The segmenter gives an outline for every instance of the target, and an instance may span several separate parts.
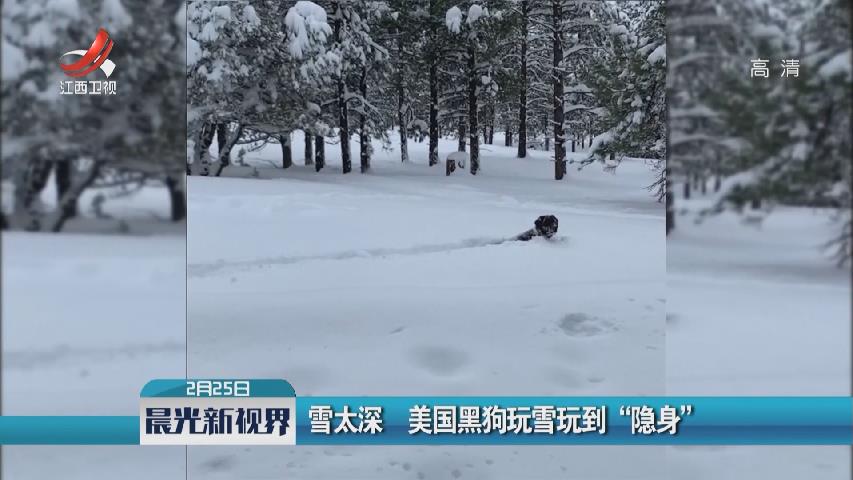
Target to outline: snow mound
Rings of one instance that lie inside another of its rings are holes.
[[[24,51],[3,39],[2,44],[2,67],[0,70],[2,73],[2,81],[10,81],[16,79],[22,74],[26,67],[27,62]]]
[[[468,156],[467,152],[456,151],[448,155],[447,160],[452,160],[460,167],[464,168],[466,164],[469,157]]]
[[[647,58],[648,63],[654,65],[658,63],[666,60],[666,47],[665,43],[660,45],[651,52]]]
[[[126,28],[132,24],[132,18],[126,9],[125,9],[120,0],[104,0],[102,7],[102,16],[104,19],[108,28],[112,31]]]
[[[833,57],[819,68],[818,74],[824,77],[830,77],[841,74],[850,74],[851,70],[851,50],[847,50],[838,54]]]
[[[447,28],[453,33],[459,33],[461,25],[462,17],[462,12],[458,7],[454,6],[447,11],[445,21]]]
[[[289,41],[288,48],[290,53],[294,58],[301,59],[310,48],[313,39],[320,43],[324,43],[332,31],[328,24],[326,11],[318,5],[310,1],[299,1],[289,9],[285,19],[285,24],[288,31]]]
[[[483,17],[488,16],[488,10],[484,8],[477,4],[470,5],[466,22],[468,25],[472,25],[476,23],[479,19]]]

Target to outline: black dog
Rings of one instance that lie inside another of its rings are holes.
[[[549,239],[558,232],[558,219],[552,215],[545,215],[537,218],[534,224],[534,228],[527,231],[515,237],[515,240],[524,241],[528,241],[537,236],[542,236]]]

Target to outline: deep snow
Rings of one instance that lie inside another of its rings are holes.
[[[837,268],[822,246],[837,233],[838,224],[833,222],[831,212],[802,208],[778,207],[767,217],[749,211],[742,217],[728,212],[696,224],[696,213],[711,205],[712,195],[695,194],[689,202],[676,197],[677,227],[667,240],[667,268],[666,386],[668,395],[850,395],[851,372],[851,297],[850,270]],[[751,447],[670,447],[668,454],[668,471],[671,478],[714,479],[810,479],[843,480],[851,478],[850,447]],[[681,194],[680,184],[673,191]]]
[[[694,224],[692,214],[708,203],[702,195],[687,203],[678,197],[678,227],[664,246],[662,209],[643,188],[654,176],[640,161],[627,161],[612,175],[594,165],[557,183],[546,152],[533,152],[528,160],[513,159],[514,149],[485,145],[481,175],[458,171],[447,179],[442,166],[424,166],[426,144],[410,143],[412,164],[399,165],[398,152],[378,150],[371,175],[340,175],[335,145],[326,145],[331,164],[320,174],[299,165],[287,171],[269,166],[280,159],[277,145],[247,156],[253,167],[229,168],[228,178],[189,178],[188,273],[189,371],[192,376],[282,377],[291,380],[300,394],[497,394],[846,395],[850,390],[850,272],[836,269],[819,248],[835,228],[824,211],[780,208],[759,225],[728,214]],[[119,222],[86,220],[69,225],[69,235],[3,233],[3,397],[5,414],[136,414],[138,389],[150,378],[184,376],[184,240],[180,227],[164,226],[167,196],[161,188],[146,188],[138,196],[108,203],[106,211],[128,217],[133,235],[121,234]],[[299,447],[294,449],[190,447],[188,478],[543,478],[848,479],[851,472],[849,447],[531,447]],[[184,447],[4,447],[4,479],[184,478]],[[522,232],[543,212],[559,215],[561,229],[555,242],[486,244]],[[455,148],[454,141],[441,143],[442,159]],[[301,141],[294,137],[295,163],[300,163]]]
[[[149,379],[183,377],[185,372],[185,224],[165,221],[169,211],[168,195],[163,187],[151,186],[132,196],[105,202],[104,212],[115,216],[114,220],[94,219],[89,212],[90,194],[81,203],[82,218],[69,222],[67,234],[2,232],[2,347],[3,415],[138,415],[139,390]],[[148,479],[176,480],[185,478],[185,451],[184,447],[74,446],[3,446],[3,479],[25,480],[55,478],[79,480]],[[49,208],[56,194],[50,186],[42,197]],[[118,218],[124,218],[131,234],[122,234]]]
[[[188,269],[189,372],[193,376],[281,377],[290,380],[300,395],[514,394],[571,395],[650,395],[664,392],[665,256],[663,208],[646,189],[655,175],[642,160],[628,160],[612,175],[596,164],[556,182],[549,152],[531,152],[529,159],[515,159],[515,148],[482,145],[482,171],[475,177],[461,170],[446,178],[443,165],[427,167],[426,143],[410,142],[410,164],[400,164],[398,150],[383,151],[377,143],[372,173],[341,175],[338,145],[327,145],[328,166],[319,174],[309,167],[280,168],[280,149],[276,144],[245,156],[253,167],[231,167],[223,178],[189,177]],[[302,447],[290,449],[189,448],[190,478],[281,478],[563,478],[573,471],[585,478],[653,478],[662,471],[663,450],[644,448],[340,448]],[[523,232],[541,214],[557,214],[561,226],[555,241],[488,243]],[[295,163],[301,164],[303,140],[297,133],[293,139]],[[440,158],[455,150],[456,141],[441,140]]]

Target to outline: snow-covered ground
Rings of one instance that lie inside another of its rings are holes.
[[[277,144],[246,156],[252,167],[233,167],[224,178],[189,177],[188,270],[188,321],[189,371],[191,376],[286,378],[301,395],[490,395],[648,395],[664,393],[666,264],[663,209],[645,188],[655,176],[641,160],[628,160],[613,175],[594,165],[556,182],[549,153],[533,151],[528,159],[515,159],[515,149],[491,144],[482,146],[482,171],[476,177],[459,170],[448,178],[442,166],[426,166],[426,143],[410,143],[411,164],[400,164],[398,151],[377,150],[370,175],[340,173],[339,146],[327,145],[328,166],[320,174],[301,164],[302,138],[294,135],[295,167],[282,171]],[[660,478],[664,450],[649,448],[504,448],[484,447],[312,448],[291,449],[189,448],[190,478],[637,478]],[[552,213],[560,219],[558,239],[489,244],[531,228],[535,217]],[[442,159],[455,150],[455,141],[441,140]]]
[[[505,146],[483,146],[483,171],[475,178],[463,170],[445,178],[443,166],[425,166],[426,144],[411,143],[412,163],[400,165],[397,152],[377,150],[371,175],[340,175],[336,145],[326,146],[330,165],[320,174],[298,165],[286,171],[268,166],[280,160],[277,145],[247,156],[253,167],[233,167],[224,178],[189,178],[188,247],[185,251],[183,227],[165,224],[168,195],[160,188],[147,188],[136,196],[107,203],[106,211],[128,218],[132,236],[116,221],[77,220],[62,236],[3,232],[3,397],[5,414],[135,414],[139,388],[150,378],[184,376],[184,260],[186,256],[190,376],[289,378],[301,395],[512,394],[575,395],[848,395],[850,390],[850,271],[836,269],[819,249],[835,228],[826,212],[781,207],[759,225],[725,214],[695,225],[690,214],[708,203],[701,195],[688,203],[679,198],[678,228],[665,243],[662,209],[643,188],[654,176],[640,161],[627,161],[612,175],[592,166],[556,183],[546,151],[521,161]],[[190,447],[188,479],[376,478],[791,479],[850,479],[849,447],[363,447],[235,448]],[[4,479],[184,479],[183,447],[4,447]],[[557,214],[561,228],[556,241],[490,243],[528,229],[537,215]],[[294,138],[295,163],[301,163],[301,138]],[[455,149],[454,141],[441,142],[442,158]]]
[[[696,212],[709,205],[709,198],[697,194],[690,202],[678,197],[675,204],[683,213],[676,219],[677,227],[667,240],[667,296],[666,361],[667,394],[673,395],[850,395],[851,372],[851,290],[849,269],[837,269],[821,246],[836,234],[838,226],[832,222],[830,212],[801,208],[778,208],[761,223],[746,221],[732,213],[711,217],[698,224],[693,221]],[[849,447],[741,447],[709,448],[670,448],[668,459],[670,478],[717,479],[813,479],[842,480],[851,478]]]
[[[168,195],[164,188],[148,187],[133,196],[106,202],[105,212],[126,219],[131,234],[122,234],[118,220],[96,220],[87,215],[88,195],[81,204],[85,218],[70,222],[67,234],[8,232],[2,234],[2,293],[3,415],[137,415],[139,389],[151,378],[185,376],[185,223],[172,224],[162,219],[168,215]],[[5,446],[3,450],[3,479],[25,480],[55,478],[81,480],[134,479],[184,479],[186,450],[182,447],[150,448],[127,447]],[[47,204],[55,195],[52,188],[43,193]]]

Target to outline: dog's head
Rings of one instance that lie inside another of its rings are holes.
[[[546,238],[550,238],[557,233],[558,229],[558,220],[555,216],[551,215],[545,215],[537,218],[535,222],[535,228],[538,233]]]

